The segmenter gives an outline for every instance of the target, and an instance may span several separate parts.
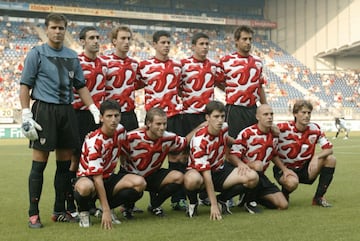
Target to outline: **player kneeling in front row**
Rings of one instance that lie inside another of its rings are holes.
[[[240,160],[246,163],[249,167],[257,172],[259,176],[259,182],[257,187],[249,191],[245,196],[243,201],[245,210],[252,214],[256,213],[260,211],[256,206],[256,202],[257,202],[268,208],[277,209],[287,209],[288,203],[285,197],[277,186],[269,180],[267,176],[264,173],[272,160],[287,176],[292,175],[296,177],[295,173],[288,169],[286,167],[277,156],[277,150],[278,138],[272,133],[273,119],[273,109],[267,104],[263,104],[257,108],[256,115],[257,123],[242,130],[239,134],[231,148],[230,154],[231,154],[229,158],[235,158],[235,161]]]
[[[150,204],[148,208],[149,212],[158,217],[162,217],[165,215],[161,206],[165,201],[169,197],[182,188],[183,182],[183,175],[180,171],[161,168],[169,152],[180,152],[185,149],[194,132],[190,132],[186,137],[179,136],[174,133],[166,131],[167,123],[167,116],[163,109],[155,107],[146,112],[145,123],[145,127],[130,131],[127,135],[128,144],[127,148],[120,172],[127,171],[138,175],[144,177],[147,183],[146,190],[151,193]]]
[[[102,215],[101,226],[106,229],[112,229],[112,216],[111,209],[123,204],[124,206],[131,205],[141,198],[146,185],[144,178],[140,176],[124,172],[118,174],[114,173],[122,148],[126,142],[126,131],[120,123],[120,106],[115,100],[107,100],[102,103],[100,107],[100,118],[102,125],[100,128],[86,136],[82,149],[79,168],[77,173],[78,179],[75,184],[75,193],[74,195],[78,205],[78,210],[80,217],[80,227],[90,227],[89,202],[96,194],[99,199],[102,209]]]
[[[293,108],[294,121],[287,122],[278,124],[280,131],[279,137],[278,152],[280,158],[286,167],[294,171],[297,176],[288,176],[284,173],[276,165],[273,169],[275,178],[282,186],[282,191],[289,200],[289,194],[296,189],[299,183],[309,184],[313,184],[319,174],[319,181],[317,189],[313,199],[312,204],[324,207],[331,207],[331,204],[323,197],[332,181],[337,159],[332,155],[333,151],[333,145],[329,142],[324,133],[316,123],[310,122],[313,106],[309,101],[301,100],[297,100]],[[315,154],[315,151],[317,142],[321,147],[321,151]]]
[[[229,199],[244,192],[245,188],[252,188],[256,186],[258,181],[258,176],[256,172],[250,169],[247,165],[240,161],[230,164],[225,162],[226,150],[228,144],[233,142],[232,138],[228,136],[228,125],[224,122],[225,118],[225,106],[220,102],[216,101],[212,101],[207,104],[205,109],[207,125],[197,130],[190,143],[190,152],[188,168],[184,178],[184,185],[188,192],[190,203],[186,214],[190,217],[197,215],[197,208],[198,204],[197,193],[201,190],[205,188],[211,203],[210,210],[210,220],[218,220],[222,219],[222,214],[232,214],[226,203]],[[215,197],[215,192],[221,193]]]

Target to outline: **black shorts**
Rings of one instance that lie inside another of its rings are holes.
[[[177,115],[170,117],[167,120],[167,131],[172,132],[176,134],[182,136],[186,136],[184,135],[183,120],[182,115],[178,114]]]
[[[42,131],[38,131],[39,139],[34,141],[30,141],[30,147],[38,150],[45,151],[52,151],[56,149],[70,149],[74,150],[79,147],[80,143],[79,135],[78,126],[74,110],[72,104],[51,104],[39,101],[35,101],[32,107],[32,111],[35,121],[42,127]]]
[[[103,179],[104,186],[106,193],[107,199],[110,205],[113,197],[113,192],[115,187],[117,184],[125,175],[129,174],[128,172],[124,171],[125,172],[114,173],[109,177],[105,179]],[[92,176],[87,176],[85,177],[89,179],[93,182],[94,182]],[[78,180],[84,177],[78,177],[77,180]],[[97,195],[94,196],[97,197]]]
[[[228,124],[228,132],[231,137],[236,138],[240,132],[242,130],[249,126],[253,125],[253,124],[257,123],[256,115],[256,111],[257,107],[256,106],[248,107],[233,105],[226,105],[226,121]]]
[[[232,172],[235,168],[235,167],[226,161],[225,162],[221,169],[214,171],[211,172],[212,178],[213,183],[215,191],[220,192],[224,191],[223,186],[224,183],[226,179]]]
[[[127,112],[123,112],[122,111],[121,116],[120,124],[122,124],[126,130],[126,131],[130,131],[138,128],[139,126],[136,114],[135,114],[134,110],[132,111]]]
[[[258,198],[264,197],[265,195],[272,194],[279,192],[280,192],[280,190],[274,183],[270,181],[268,177],[264,175],[259,175],[259,182],[257,188],[257,194]]]
[[[308,170],[309,162],[308,160],[301,168],[291,169],[292,170],[296,173],[299,179],[299,183],[308,184],[313,184],[316,179],[316,178],[312,180],[309,179],[309,175]],[[279,181],[283,173],[279,167],[275,166],[274,165],[273,170],[274,178],[280,183]]]
[[[94,120],[93,116],[90,111],[86,110],[75,110],[75,114],[77,118],[78,123],[78,127],[79,133],[80,143],[79,147],[75,150],[75,154],[79,157],[80,157],[82,145],[84,141],[86,135],[92,131],[93,131],[99,128],[100,126],[100,124],[96,124]]]
[[[206,120],[205,117],[205,113],[196,114],[192,114],[187,113],[183,114],[182,115],[183,125],[183,129],[184,131],[183,136],[185,136],[188,134],[202,123]]]
[[[164,169],[165,168],[160,168],[160,169],[146,177],[145,178],[147,185],[146,190],[149,191],[157,193],[159,192],[160,188],[162,182],[165,178],[172,170]]]
[[[182,115],[179,114],[168,118],[167,121],[167,131],[172,132],[180,136],[186,136],[184,135],[183,120]],[[170,151],[169,154],[172,155],[177,155],[182,152],[174,151]]]

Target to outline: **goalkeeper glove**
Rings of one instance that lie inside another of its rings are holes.
[[[33,119],[33,115],[30,109],[28,108],[26,108],[22,110],[22,132],[28,139],[33,141],[38,139],[38,135],[37,130],[42,131],[42,127]]]

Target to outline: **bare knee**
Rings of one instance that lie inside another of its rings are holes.
[[[195,170],[191,170],[187,172],[186,173],[184,176],[184,185],[186,189],[191,191],[194,190],[200,189],[202,184],[203,184],[203,179],[201,175],[196,171]]]
[[[264,166],[262,162],[260,161],[252,161],[254,162],[249,162],[247,165],[252,169],[256,171],[260,171],[259,172],[263,171]]]
[[[324,166],[329,167],[335,167],[336,165],[336,157],[334,155],[330,155],[326,157]]]
[[[145,190],[147,184],[144,178],[140,176],[137,176],[137,177],[133,179],[134,188],[137,192],[141,192]]]
[[[244,183],[244,186],[248,188],[252,188],[256,187],[257,183],[258,185],[259,177],[256,171],[252,170],[248,172],[247,171],[246,177],[247,175],[247,181],[248,182]]]
[[[80,178],[75,184],[75,191],[76,191],[82,196],[88,196],[94,192],[95,192],[95,188],[94,183],[87,178],[83,177],[84,178]]]
[[[169,174],[171,177],[171,183],[182,184],[183,184],[184,180],[184,174],[178,171],[174,170],[172,170]]]
[[[294,191],[298,186],[299,182],[299,181],[298,177],[291,176],[287,176],[286,179],[283,175],[280,180],[280,183],[284,188],[290,192]]]

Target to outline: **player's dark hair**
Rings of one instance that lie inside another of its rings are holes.
[[[212,112],[216,110],[222,113],[223,112],[225,112],[225,107],[223,103],[219,101],[214,101],[216,100],[212,101],[211,101],[206,105],[205,110],[205,114],[210,115],[211,115]]]
[[[121,112],[121,108],[119,104],[116,100],[112,99],[108,99],[103,102],[102,103],[100,106],[100,114],[102,115],[104,114],[106,110],[119,110],[117,111]]]
[[[297,100],[294,105],[293,108],[293,114],[295,114],[299,112],[303,107],[305,107],[309,109],[311,111],[313,110],[313,106],[310,101],[304,100]]]
[[[191,43],[194,45],[196,45],[197,41],[201,38],[209,39],[209,36],[206,34],[202,32],[198,32],[200,33],[195,33],[192,37]]]
[[[234,33],[234,37],[235,41],[239,40],[241,36],[241,32],[244,32],[254,34],[254,30],[250,27],[245,25],[242,25],[240,26],[236,29]]]
[[[65,15],[57,13],[51,13],[47,15],[45,19],[45,26],[48,27],[50,21],[51,22],[55,22],[57,23],[63,21],[66,29],[67,25],[68,22],[66,17],[65,16]]]
[[[112,40],[117,39],[118,33],[118,32],[122,31],[124,32],[128,32],[130,33],[130,37],[132,37],[132,33],[131,29],[127,26],[119,25],[121,26],[117,26],[112,29],[111,34],[111,41],[114,41]]]
[[[163,109],[156,107],[151,108],[149,111],[147,111],[145,118],[145,125],[150,122],[150,123],[154,120],[154,116],[159,116],[163,117],[164,115],[166,118],[166,113]]]
[[[79,39],[84,40],[86,39],[86,36],[87,32],[92,31],[97,31],[97,29],[95,27],[91,26],[87,26],[83,28],[82,28],[79,34]]]
[[[158,31],[156,31],[153,35],[153,42],[156,43],[159,41],[160,37],[164,37],[163,36],[170,38],[171,36],[169,32],[162,30]]]

